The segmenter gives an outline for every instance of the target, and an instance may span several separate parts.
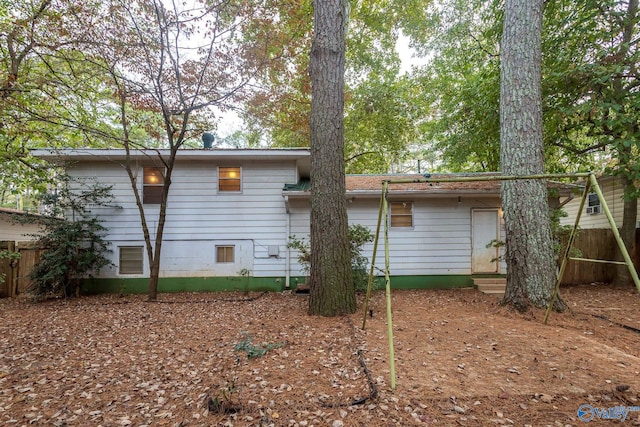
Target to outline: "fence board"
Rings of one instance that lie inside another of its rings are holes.
[[[582,258],[606,260],[616,260],[617,246],[613,233],[610,229],[583,229],[579,231],[573,246],[582,252]],[[564,284],[573,284],[597,282],[611,282],[615,274],[615,265],[611,264],[607,264],[575,261],[569,260],[562,282]],[[631,254],[637,269],[640,265],[639,255],[640,251],[636,250],[634,254]],[[640,239],[640,230],[636,230],[636,248]]]
[[[0,275],[4,275],[4,282],[0,286],[0,297],[10,297],[15,295],[15,287],[17,270],[15,267],[17,262],[12,262],[12,260],[7,258],[2,258],[0,261]],[[15,251],[15,242],[11,241],[0,241],[0,250],[4,250]]]
[[[18,265],[15,289],[18,294],[25,293],[30,287],[32,282],[29,276],[36,264],[39,260],[41,255],[44,251],[44,249],[38,246],[36,242],[19,242],[16,247],[16,248],[20,254],[19,264]]]

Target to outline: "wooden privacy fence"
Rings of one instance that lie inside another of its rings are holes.
[[[34,242],[24,242],[0,241],[0,250],[8,250],[20,253],[20,258],[16,260],[8,259],[4,258],[0,260],[0,274],[4,274],[4,283],[0,284],[0,297],[14,297],[27,291],[31,284],[29,277],[30,273],[39,259],[44,249],[40,247]]]
[[[617,255],[618,249],[612,230],[608,229],[580,229],[578,233],[573,246],[581,251],[581,258],[605,260],[615,260]],[[581,262],[570,260],[567,265],[566,269],[563,276],[562,284],[573,284],[599,282],[611,282],[614,277],[616,265],[612,264],[588,262]],[[637,270],[640,268],[640,250],[638,250],[640,241],[640,230],[636,229],[636,253],[630,254]]]

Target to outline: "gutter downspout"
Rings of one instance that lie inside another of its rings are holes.
[[[285,289],[290,289],[290,249],[288,244],[290,236],[290,226],[291,228],[289,201],[289,196],[284,196],[285,207],[286,213],[286,245],[285,268]]]

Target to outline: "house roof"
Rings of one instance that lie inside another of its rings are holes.
[[[40,213],[36,212],[32,212],[9,208],[0,207],[0,214],[5,215],[24,215],[41,216]]]
[[[310,157],[310,152],[308,148],[239,149],[193,149],[186,148],[178,150],[176,159],[185,160],[205,160],[215,158],[235,158],[272,160],[291,159],[301,159]],[[97,149],[87,148],[85,149],[35,149],[30,151],[33,156],[49,160],[54,160],[68,158],[74,160],[126,160],[126,149]],[[169,149],[145,149],[143,150],[130,150],[130,157],[135,159],[156,158],[160,156],[167,157],[171,154]]]
[[[264,161],[295,161],[301,176],[309,176],[310,164],[310,148],[280,148],[258,149],[225,149],[217,148],[209,149],[199,148],[195,149],[187,148],[180,148],[176,156],[176,164],[182,161],[205,162],[209,161],[220,162]],[[127,153],[125,149],[96,149],[87,148],[83,149],[37,149],[31,150],[31,155],[52,162],[57,162],[63,164],[67,161],[72,162],[124,162],[127,158]],[[171,150],[165,149],[130,150],[130,159],[139,162],[152,162],[157,161],[159,157],[168,158]]]
[[[468,194],[494,196],[500,196],[501,180],[493,178],[499,177],[500,173],[477,173],[473,174],[396,174],[374,175],[346,175],[345,181],[347,196],[369,196],[380,197],[384,181],[388,182],[389,193],[395,195],[408,195],[426,197],[436,197],[444,195],[461,195]],[[286,184],[283,191],[285,195],[304,197],[308,197],[310,189],[310,180],[302,180],[295,184]],[[551,181],[547,181],[548,187],[560,190],[561,195],[569,195],[575,186]]]

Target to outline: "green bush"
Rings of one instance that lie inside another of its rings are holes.
[[[30,275],[33,284],[29,290],[36,299],[62,296],[79,295],[81,279],[91,277],[103,267],[111,264],[110,260],[104,256],[109,251],[107,242],[102,237],[106,230],[98,219],[92,216],[89,207],[109,206],[107,202],[111,199],[111,187],[95,183],[87,184],[64,177],[59,188],[53,192],[45,194],[42,198],[43,203],[47,208],[49,214],[36,220],[44,226],[44,233],[37,236],[39,245],[45,249]]]
[[[349,226],[349,239],[351,255],[351,263],[355,288],[358,291],[365,291],[367,286],[369,273],[367,268],[369,263],[369,259],[362,254],[362,248],[367,243],[373,242],[375,235],[366,227],[359,224],[354,224]],[[304,238],[297,238],[295,235],[290,237],[288,247],[298,251],[298,261],[301,265],[304,272],[308,275],[310,270],[311,252],[309,240]]]

